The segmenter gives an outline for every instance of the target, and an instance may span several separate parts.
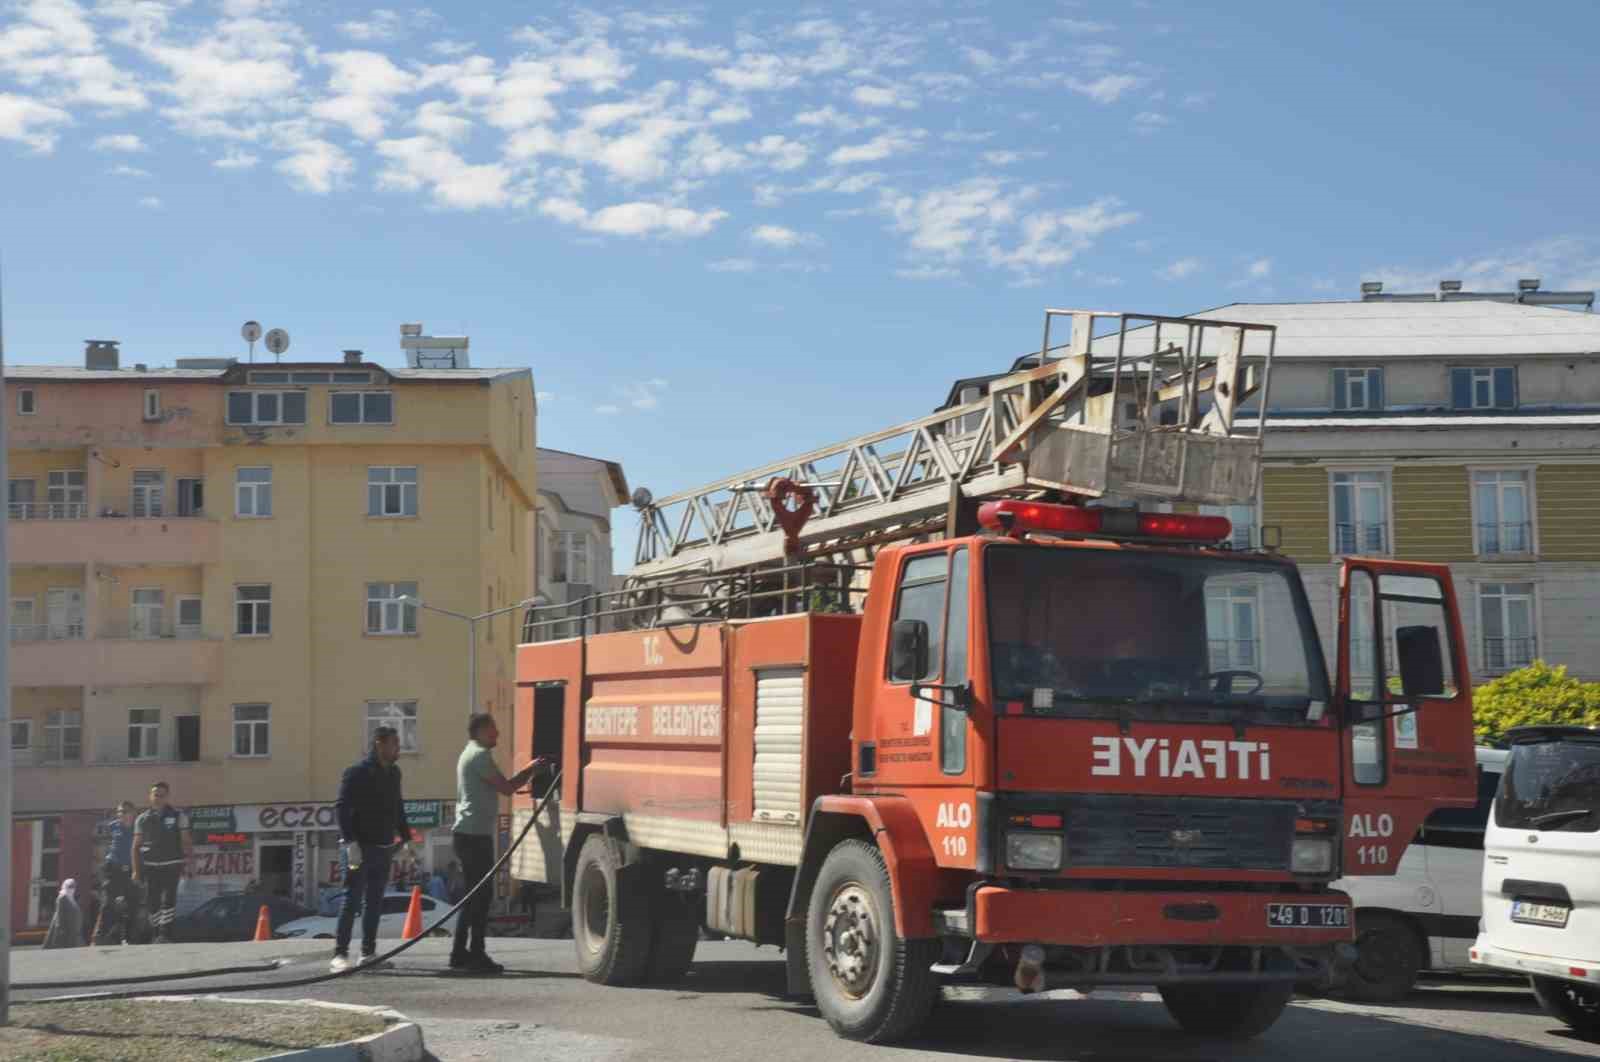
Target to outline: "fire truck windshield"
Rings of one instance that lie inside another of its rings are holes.
[[[995,702],[1029,713],[1102,718],[1125,716],[1206,722],[1306,723],[1312,703],[1328,700],[1326,672],[1301,585],[1291,569],[1270,561],[1144,551],[995,546],[985,551],[992,677]]]

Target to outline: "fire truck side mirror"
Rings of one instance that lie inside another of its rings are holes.
[[[890,666],[891,680],[899,682],[910,682],[924,677],[928,670],[928,626],[925,621],[914,619],[900,619],[892,624],[890,642]]]
[[[1437,696],[1446,693],[1443,654],[1438,628],[1427,625],[1397,627],[1395,633],[1398,661],[1403,691],[1406,697]]]

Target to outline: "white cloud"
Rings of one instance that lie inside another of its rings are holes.
[[[1387,265],[1366,267],[1360,273],[1360,280],[1381,280],[1389,291],[1433,291],[1441,279],[1460,279],[1467,290],[1515,290],[1517,280],[1528,278],[1540,278],[1544,290],[1589,289],[1600,287],[1600,243],[1587,236],[1563,235],[1516,247],[1504,247],[1436,263],[1426,267]]]
[[[1272,271],[1273,263],[1270,258],[1261,258],[1250,263],[1248,267],[1248,276],[1253,279],[1263,279],[1269,277]]]
[[[918,106],[916,99],[905,92],[901,87],[883,85],[859,85],[852,91],[852,99],[863,106],[887,108],[913,109]]]
[[[714,124],[736,124],[752,118],[752,112],[748,107],[740,103],[729,103],[714,108],[707,115],[707,119]]]
[[[106,54],[84,8],[74,0],[29,0],[14,6],[19,16],[14,21],[0,22],[0,73],[8,73],[25,88],[45,88],[52,104],[83,104],[107,110],[134,110],[148,107],[148,99],[135,78],[117,68]]]
[[[953,267],[924,264],[916,267],[896,269],[894,274],[902,279],[919,280],[950,279],[959,276],[959,271]]]
[[[831,165],[845,165],[879,161],[915,149],[922,133],[919,129],[911,133],[891,132],[881,134],[864,143],[837,148],[827,159]]]
[[[799,124],[808,126],[832,128],[843,132],[853,132],[879,124],[880,120],[869,116],[852,116],[839,111],[830,104],[820,108],[802,112],[795,115],[794,121]]]
[[[1108,32],[1115,27],[1103,22],[1065,18],[1054,18],[1050,20],[1052,25],[1070,34],[1083,35],[1098,34]]]
[[[1069,78],[1066,82],[1068,88],[1099,103],[1106,104],[1115,102],[1127,92],[1144,84],[1146,79],[1131,75],[1112,75],[1108,74],[1091,81],[1085,81],[1075,78]]]
[[[339,25],[340,32],[354,40],[364,42],[381,42],[393,40],[401,35],[404,21],[399,13],[391,9],[373,9],[368,19],[347,21]]]
[[[416,78],[397,67],[384,55],[369,51],[347,51],[320,55],[320,61],[333,69],[328,85],[332,95],[312,105],[311,112],[316,117],[345,125],[360,139],[371,141],[383,136],[387,116],[394,110],[393,98],[414,90]]]
[[[163,208],[163,202],[159,197],[151,196],[147,196],[138,200],[138,206],[144,209],[153,210],[159,210]]]
[[[777,91],[793,87],[799,83],[800,77],[782,57],[771,53],[747,53],[739,56],[736,62],[729,66],[719,67],[712,71],[712,77],[720,83],[738,91]]]
[[[1209,92],[1197,92],[1186,94],[1180,103],[1185,109],[1201,110],[1207,109],[1216,94]]]
[[[810,148],[805,144],[780,135],[774,134],[765,136],[746,145],[746,150],[765,160],[772,169],[782,172],[792,171],[801,167],[806,163],[810,155]]]
[[[503,164],[470,164],[445,143],[425,136],[380,141],[376,151],[390,162],[379,176],[379,186],[410,191],[428,190],[438,207],[467,211],[508,205],[527,200],[512,187],[512,170]]]
[[[744,168],[750,162],[743,153],[725,144],[711,133],[703,132],[694,135],[685,146],[686,156],[683,165],[684,172],[695,175],[712,177]]]
[[[1146,111],[1135,115],[1133,121],[1135,131],[1144,135],[1150,135],[1171,124],[1171,120],[1166,116],[1158,112]]]
[[[1177,280],[1185,279],[1195,274],[1202,269],[1203,265],[1197,258],[1187,257],[1173,262],[1159,271],[1160,275],[1168,279]]]
[[[538,403],[545,404],[556,401],[557,397],[555,393],[550,391],[541,390],[536,392],[535,396]]]
[[[215,168],[226,170],[238,170],[255,168],[259,161],[259,157],[254,154],[235,148],[229,150],[224,156],[214,160],[211,165]]]
[[[749,272],[755,270],[756,264],[752,259],[744,258],[728,258],[713,261],[707,264],[707,270],[714,272],[737,273]]]
[[[329,194],[354,171],[354,163],[342,148],[324,139],[310,138],[295,144],[291,154],[277,163],[275,169],[288,177],[293,185],[301,190],[321,195]]]
[[[1010,248],[990,247],[988,257],[991,264],[1008,266],[1026,273],[1065,265],[1091,246],[1097,238],[1107,232],[1134,223],[1140,216],[1135,212],[1122,209],[1122,202],[1115,197],[1106,197],[1085,206],[1068,210],[1031,213],[1022,218],[1019,225],[1021,240]]]
[[[458,57],[467,54],[473,50],[475,46],[468,42],[449,40],[432,42],[427,48],[431,53],[448,58]]]
[[[98,151],[109,151],[129,153],[137,153],[147,150],[146,146],[140,137],[135,134],[113,134],[98,137],[93,143],[93,148]]]
[[[124,164],[120,164],[107,171],[110,175],[141,179],[151,178],[152,174],[146,170]]]
[[[956,257],[968,246],[981,240],[985,232],[1015,219],[1016,202],[1004,194],[1001,183],[991,178],[977,178],[957,185],[935,189],[919,194],[894,194],[885,196],[885,205],[891,215],[895,229],[907,235],[912,248],[945,257]]]
[[[984,162],[992,166],[1002,167],[1016,164],[1034,156],[1035,152],[1024,152],[1009,150],[984,151],[980,156]]]
[[[702,63],[708,65],[722,64],[729,61],[731,54],[727,49],[720,46],[696,46],[681,38],[653,43],[650,49],[651,54],[661,58]]]
[[[627,236],[667,235],[672,236],[701,236],[709,232],[729,214],[719,209],[697,211],[684,207],[641,201],[612,205],[592,213],[574,200],[563,198],[548,198],[539,204],[540,212],[559,221],[601,234]]]
[[[20,142],[39,154],[47,154],[53,151],[58,137],[55,127],[71,124],[72,118],[65,110],[39,102],[29,97],[0,92],[0,139]]]
[[[751,229],[748,235],[750,240],[755,243],[782,250],[792,249],[799,246],[818,242],[815,236],[799,232],[788,227],[771,224],[764,224]]]
[[[299,87],[301,75],[296,61],[307,38],[297,25],[281,20],[248,17],[224,19],[185,42],[160,35],[166,24],[153,18],[132,23],[120,39],[170,74],[170,79],[158,89],[176,101],[167,113],[182,125],[200,133],[216,133],[220,129],[206,120],[243,113],[283,112]]]
[[[452,142],[463,139],[471,132],[472,122],[458,113],[453,105],[440,100],[430,100],[420,106],[410,124],[423,133],[443,141]]]
[[[623,28],[629,32],[643,34],[687,29],[698,24],[700,20],[698,16],[686,11],[666,12],[626,11],[618,17]]]
[[[980,48],[967,46],[962,48],[962,54],[966,61],[983,73],[992,73],[1001,67],[1002,61],[992,53]]]
[[[980,143],[988,141],[996,135],[996,131],[967,131],[958,130],[941,133],[941,140],[952,143]]]
[[[667,386],[666,382],[658,377],[640,382],[624,385],[622,392],[625,399],[632,408],[640,410],[652,410],[659,406],[660,396]]]

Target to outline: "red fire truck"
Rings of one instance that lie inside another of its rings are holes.
[[[1428,812],[1475,799],[1469,680],[1450,573],[1442,566],[1352,557],[1342,563],[1331,669],[1296,565],[1271,549],[1233,548],[1228,520],[1181,509],[1254,495],[1264,419],[1245,408],[1257,394],[1264,410],[1274,336],[1263,326],[1074,312],[1070,342],[1051,347],[1050,315],[1037,364],[987,383],[983,394],[918,421],[641,508],[647,525],[633,582],[620,592],[529,615],[518,661],[517,740],[561,756],[562,790],[513,866],[517,877],[561,886],[584,976],[612,985],[677,978],[689,967],[701,928],[785,949],[790,991],[809,995],[840,1036],[887,1043],[912,1033],[948,979],[991,980],[1024,989],[1153,984],[1183,1028],[1212,1035],[1251,1037],[1278,1018],[1298,982],[1323,980],[1354,951],[1349,899],[1328,884],[1342,874],[1390,874]],[[1160,512],[1114,504],[1125,496],[1168,501]]]

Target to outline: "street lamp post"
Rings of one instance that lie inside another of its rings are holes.
[[[479,622],[521,609],[525,609],[534,603],[531,599],[501,608],[471,615],[431,605],[408,595],[401,595],[399,599],[403,604],[461,620],[469,624],[469,716],[478,711],[477,686],[478,673],[477,668],[477,626]]]

